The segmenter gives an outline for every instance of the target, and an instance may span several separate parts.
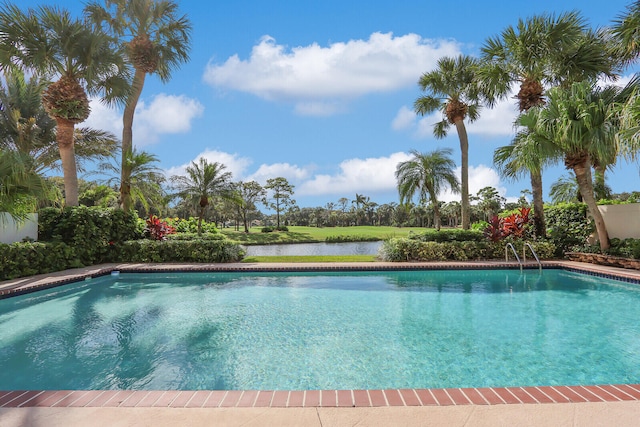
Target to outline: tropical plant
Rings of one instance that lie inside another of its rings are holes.
[[[520,87],[516,96],[521,113],[545,103],[545,86],[568,86],[573,82],[596,78],[603,75],[613,77],[615,65],[604,39],[589,29],[585,20],[576,12],[568,12],[556,16],[549,14],[535,16],[525,19],[520,19],[516,27],[508,26],[499,36],[488,39],[482,49],[484,63],[479,72],[480,78],[489,104],[494,105],[496,101],[509,95],[513,84],[519,83]],[[534,210],[534,227],[536,235],[545,237],[542,179],[542,165],[536,161],[536,157],[545,157],[535,151],[536,146],[531,146],[526,150],[515,149],[509,153],[500,153],[503,164],[511,163],[511,170],[506,175],[512,177],[525,169],[530,173]],[[521,155],[525,158],[516,157]]]
[[[77,170],[74,146],[75,125],[86,120],[90,112],[88,95],[101,95],[104,102],[113,103],[124,98],[127,90],[126,71],[121,57],[113,48],[112,39],[99,30],[89,28],[80,20],[72,18],[69,11],[54,7],[44,6],[24,12],[15,5],[5,3],[0,9],[0,70],[24,69],[57,79],[43,91],[42,100],[45,110],[56,122],[56,136],[64,175],[66,204],[70,206],[78,205],[78,193]]]
[[[439,149],[428,153],[421,153],[415,150],[411,150],[412,159],[398,164],[395,173],[401,203],[409,202],[417,193],[421,204],[429,201],[433,208],[435,229],[440,229],[440,216],[439,203],[437,198],[439,193],[448,187],[455,193],[459,193],[460,185],[454,172],[455,164],[450,157],[452,149]]]
[[[471,57],[461,55],[456,58],[442,57],[438,62],[436,70],[423,74],[419,81],[420,88],[428,93],[415,101],[414,108],[417,113],[425,115],[438,110],[442,112],[444,118],[434,125],[433,132],[436,138],[444,138],[447,134],[448,130],[451,125],[455,126],[459,138],[461,151],[461,173],[462,225],[463,229],[469,229],[470,223],[470,212],[468,166],[468,138],[464,120],[468,119],[471,123],[479,118],[481,95],[476,74],[479,64],[477,60]]]
[[[574,203],[583,201],[579,190],[577,181],[575,177],[561,176],[551,185],[549,194],[554,204],[563,203]]]
[[[51,197],[52,193],[46,179],[36,172],[31,158],[19,152],[6,150],[0,150],[0,191],[0,212],[7,212],[14,220],[19,222],[25,220],[28,213],[35,212],[38,199],[47,199]],[[0,216],[0,221],[5,217]]]
[[[609,248],[609,238],[605,223],[597,206],[594,192],[591,168],[595,159],[604,164],[613,164],[620,153],[626,154],[630,160],[636,157],[636,152],[620,149],[625,141],[618,137],[620,129],[619,112],[618,107],[621,95],[625,96],[629,92],[613,86],[602,87],[586,82],[574,83],[568,91],[558,88],[551,89],[548,94],[548,105],[542,109],[533,109],[522,117],[536,116],[535,137],[552,143],[555,152],[548,155],[562,158],[567,169],[573,170],[582,196],[594,220],[600,244],[603,251]]]
[[[211,204],[212,198],[217,196],[229,198],[233,197],[230,186],[230,180],[233,175],[229,172],[225,172],[226,166],[218,162],[210,163],[204,158],[200,157],[198,162],[193,162],[186,169],[187,176],[179,175],[170,177],[173,188],[177,190],[175,196],[179,197],[195,205],[199,206],[198,225],[198,234],[202,234],[202,223],[207,207]]]
[[[156,164],[159,160],[156,155],[143,151],[139,152],[135,149],[126,156],[124,164],[122,165],[126,172],[128,179],[127,185],[130,190],[130,195],[133,202],[139,201],[148,213],[150,205],[159,206],[165,204],[165,193],[161,185],[166,181],[163,171]],[[99,166],[100,172],[111,174],[112,177],[106,180],[106,184],[111,185],[118,184],[122,176],[119,166],[109,163],[104,163]],[[134,205],[129,205],[130,211]]]
[[[616,56],[626,64],[636,61],[640,53],[640,33],[637,31],[640,26],[640,2],[633,1],[626,7],[626,11],[618,16],[614,21],[614,25],[611,27],[610,32],[613,37],[613,51]]]
[[[98,28],[107,30],[118,38],[127,60],[135,70],[132,83],[132,90],[127,99],[123,115],[121,191],[121,205],[124,210],[129,210],[132,200],[130,182],[126,165],[133,149],[133,123],[135,110],[144,86],[146,74],[156,74],[164,83],[170,79],[172,71],[188,60],[190,41],[191,24],[185,15],[179,17],[178,4],[167,0],[105,0],[103,5],[96,2],[89,3],[85,8],[85,14]]]
[[[294,186],[290,184],[284,177],[278,177],[276,178],[268,179],[264,189],[268,190],[269,194],[263,198],[263,204],[269,208],[276,211],[276,222],[277,224],[276,229],[280,229],[280,222],[281,214],[288,208],[295,206],[296,202],[292,197],[294,193]]]

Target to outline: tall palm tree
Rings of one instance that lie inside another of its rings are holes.
[[[186,169],[187,176],[179,175],[170,177],[173,186],[177,191],[175,195],[183,199],[189,200],[193,203],[199,205],[198,234],[202,232],[201,224],[205,214],[206,209],[210,204],[213,197],[218,196],[230,198],[233,197],[230,186],[230,182],[232,175],[230,172],[224,172],[226,165],[217,162],[209,163],[205,158],[201,157],[198,163],[194,162]]]
[[[637,158],[637,152],[624,150],[621,144],[626,144],[625,140],[619,137],[620,129],[619,111],[620,95],[628,93],[614,86],[602,88],[588,82],[573,83],[569,91],[558,88],[551,89],[548,94],[548,104],[546,108],[531,110],[526,116],[537,115],[537,124],[535,132],[542,137],[551,141],[555,147],[555,156],[562,158],[567,169],[573,170],[582,197],[594,219],[600,245],[602,250],[608,249],[610,244],[608,233],[594,196],[594,189],[591,170],[594,159],[611,165],[620,153],[630,159]]]
[[[461,153],[461,177],[462,223],[463,229],[470,229],[470,212],[468,167],[468,138],[464,120],[468,119],[471,123],[479,118],[481,94],[479,90],[476,73],[479,65],[478,61],[472,57],[460,55],[456,58],[445,57],[440,59],[435,70],[422,75],[418,83],[423,91],[428,94],[419,98],[414,103],[414,110],[421,115],[425,115],[437,110],[442,111],[443,119],[434,125],[433,132],[436,138],[444,138],[447,134],[448,130],[451,125],[455,126],[459,137]]]
[[[124,165],[133,148],[133,137],[132,130],[135,110],[144,86],[146,74],[156,74],[164,83],[170,79],[172,71],[182,63],[187,61],[190,44],[191,24],[185,15],[178,16],[178,4],[168,0],[104,0],[104,6],[96,2],[89,3],[85,8],[85,15],[100,28],[106,29],[119,38],[128,62],[132,65],[135,71],[132,83],[132,91],[127,99],[123,115],[121,191],[121,202],[123,210],[129,210],[131,203],[130,181]]]
[[[88,95],[102,95],[103,102],[114,103],[123,96],[127,88],[124,65],[121,57],[113,48],[112,39],[102,32],[90,29],[82,21],[72,18],[68,11],[54,7],[43,6],[24,12],[15,5],[5,4],[0,8],[0,70],[4,71],[16,68],[31,70],[48,77],[58,79],[43,90],[42,99],[45,110],[56,121],[56,135],[64,176],[66,205],[73,206],[78,205],[78,185],[74,141],[75,126],[89,117],[90,109]]]
[[[508,26],[499,36],[488,39],[482,49],[483,66],[479,74],[490,105],[507,96],[513,84],[520,83],[520,88],[516,95],[520,112],[527,112],[530,108],[543,105],[545,101],[545,86],[568,86],[573,82],[596,78],[602,75],[613,77],[615,65],[605,40],[589,29],[586,21],[576,12],[568,12],[558,16],[547,14],[520,19],[516,27]],[[534,210],[534,228],[537,236],[546,236],[543,205],[542,172],[540,166],[522,160],[521,165],[531,166],[530,173]]]
[[[60,168],[60,153],[56,141],[56,122],[46,112],[41,100],[41,95],[46,86],[47,82],[34,76],[28,79],[18,69],[5,73],[5,83],[0,82],[0,148],[18,151],[33,158],[36,171],[40,172]],[[74,148],[76,159],[76,165],[79,172],[85,171],[83,165],[86,161],[100,161],[112,156],[118,149],[118,142],[115,136],[109,132],[84,127],[74,129]]]
[[[398,164],[395,174],[398,183],[397,185],[400,197],[400,204],[410,202],[414,195],[418,194],[420,203],[430,202],[433,207],[435,227],[440,231],[440,216],[439,205],[437,197],[439,193],[447,187],[456,193],[460,192],[460,185],[454,172],[455,164],[450,157],[452,149],[439,149],[428,153],[421,153],[415,150],[409,151],[413,157],[409,160]]]

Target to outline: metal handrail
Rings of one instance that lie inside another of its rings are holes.
[[[536,253],[531,244],[527,242],[527,243],[524,244],[523,249],[523,261],[526,262],[526,249],[528,246],[530,250],[538,264],[540,272],[542,271],[542,265],[540,260]]]
[[[519,264],[520,269],[521,273],[523,269],[523,265],[522,262],[519,257],[516,250],[512,243],[507,243],[505,247],[505,262],[508,262],[508,250],[509,246],[514,254],[514,255]]]

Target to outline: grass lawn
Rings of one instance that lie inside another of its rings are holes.
[[[290,226],[288,232],[281,232],[261,233],[261,227],[251,228],[248,234],[241,231],[235,231],[232,229],[222,229],[221,232],[228,238],[237,243],[246,245],[261,244],[311,243],[325,242],[328,236],[343,236],[356,237],[353,241],[357,241],[360,237],[362,241],[375,240],[383,240],[394,237],[407,237],[410,231],[417,232],[421,232],[427,230],[426,228],[412,227],[404,227],[404,228],[381,226],[326,227],[322,228],[297,226]]]

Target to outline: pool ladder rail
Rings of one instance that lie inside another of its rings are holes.
[[[542,265],[535,251],[530,243],[526,242],[523,246],[523,257],[521,261],[514,246],[512,243],[507,243],[505,247],[505,261],[508,262],[509,248],[511,249],[519,265],[521,273],[523,270],[523,266],[526,261],[526,251],[527,247],[529,248],[536,261],[537,261],[540,272],[542,271]]]

